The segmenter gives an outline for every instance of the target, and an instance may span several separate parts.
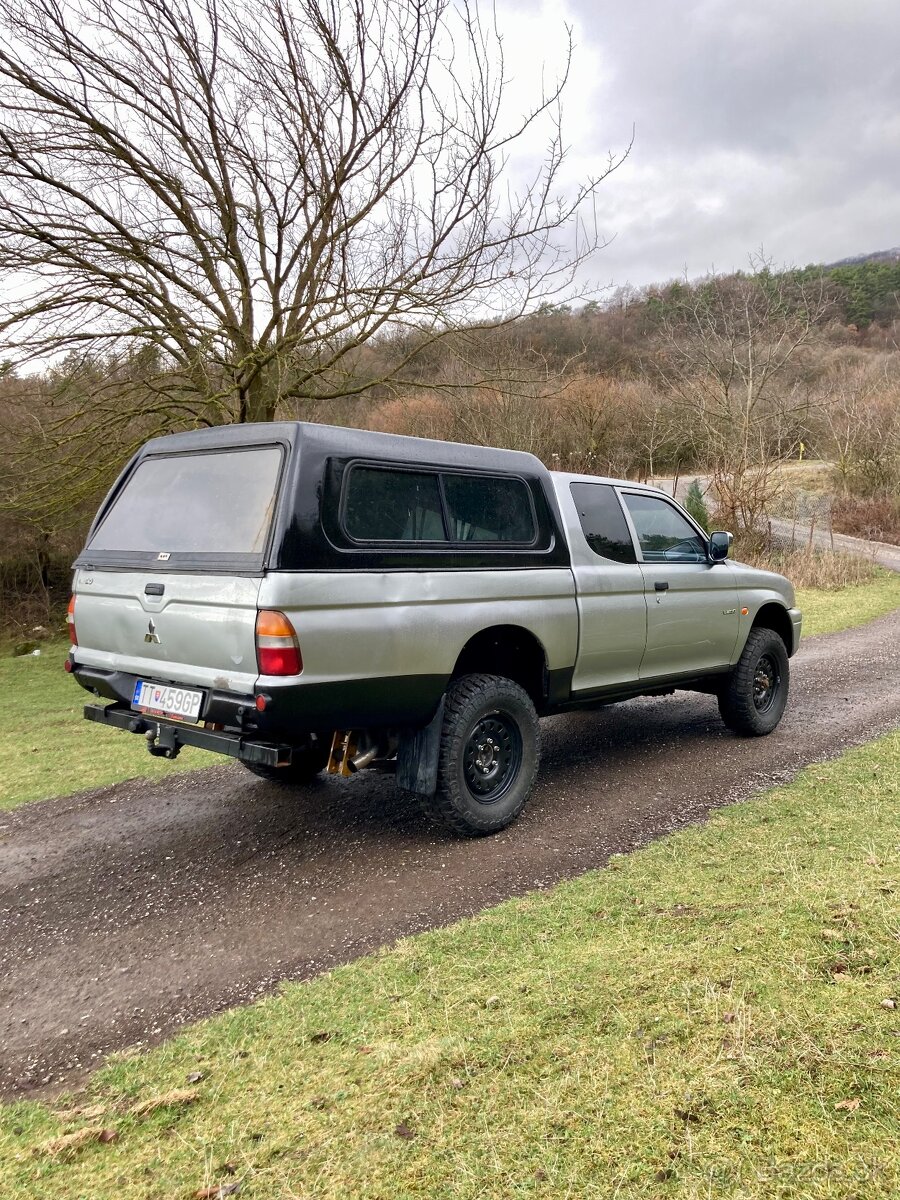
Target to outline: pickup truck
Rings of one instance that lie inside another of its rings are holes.
[[[778,724],[788,699],[789,659],[797,651],[801,622],[790,583],[779,575],[729,561],[730,534],[704,532],[670,496],[635,482],[552,472],[531,454],[296,422],[221,427],[151,439],[129,462],[101,506],[75,565],[67,669],[96,699],[84,707],[87,719],[144,736],[150,753],[171,758],[188,745],[230,755],[263,779],[302,785],[323,770],[346,777],[365,768],[394,772],[399,786],[419,794],[429,812],[461,836],[501,830],[520,814],[532,789],[540,754],[539,716],[687,689],[715,695],[725,725],[741,736],[767,735]]]

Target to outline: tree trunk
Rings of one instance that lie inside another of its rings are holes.
[[[266,380],[261,372],[255,375],[246,386],[240,389],[239,423],[258,422],[270,422],[274,420],[277,406],[277,398],[266,385]]]

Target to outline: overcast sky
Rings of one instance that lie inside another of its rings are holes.
[[[564,22],[573,24],[579,49],[565,106],[575,171],[584,173],[610,150],[622,149],[636,128],[631,160],[603,185],[599,210],[604,234],[616,238],[595,260],[591,274],[605,282],[637,284],[746,266],[749,254],[762,247],[777,263],[802,265],[900,245],[900,3],[896,0],[585,0],[500,0],[499,17],[505,40],[508,72],[526,92],[543,57],[556,62]]]

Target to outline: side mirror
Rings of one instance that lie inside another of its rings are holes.
[[[713,563],[724,561],[728,556],[733,539],[733,535],[727,532],[717,531],[710,534],[708,545],[708,560]]]

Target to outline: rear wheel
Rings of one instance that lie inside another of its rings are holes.
[[[470,674],[452,683],[447,693],[440,748],[437,789],[434,795],[423,798],[427,811],[456,833],[465,836],[481,836],[502,830],[519,816],[530,794],[539,762],[540,736],[537,714],[527,691],[507,678],[483,674]]]
[[[719,708],[723,721],[734,732],[743,736],[763,736],[774,730],[780,721],[786,706],[789,687],[789,661],[785,645],[778,634],[768,628],[756,628],[751,631],[740,658],[719,695]]]
[[[285,785],[300,785],[311,782],[328,764],[329,749],[324,741],[318,740],[293,751],[291,764],[283,767],[273,767],[260,764],[243,762],[243,766],[254,775],[265,780]]]

